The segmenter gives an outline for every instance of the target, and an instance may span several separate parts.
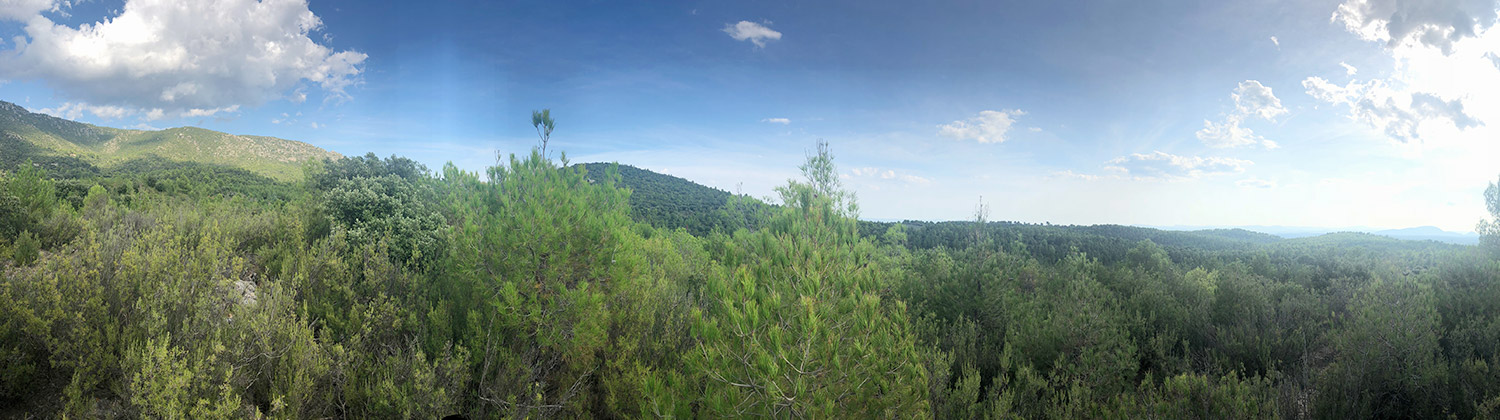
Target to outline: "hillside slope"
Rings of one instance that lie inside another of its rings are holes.
[[[733,217],[721,211],[733,194],[723,190],[706,186],[681,178],[623,164],[618,166],[622,185],[633,191],[630,200],[633,219],[661,228],[670,229],[683,228],[696,235],[704,235],[716,229],[724,229],[735,224],[730,221]],[[613,163],[588,163],[579,165],[586,169],[590,179],[599,179]],[[752,206],[766,206],[758,201],[751,199]]]
[[[159,158],[174,161],[199,163],[243,169],[283,181],[291,180],[301,176],[301,164],[310,159],[337,158],[341,155],[302,142],[262,136],[240,136],[194,127],[183,127],[154,131],[109,128],[91,125],[31,112],[16,104],[0,101],[0,168],[9,168],[28,159],[44,166],[54,173],[76,176],[97,172],[97,168],[108,168],[139,159]]]

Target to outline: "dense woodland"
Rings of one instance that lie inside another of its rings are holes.
[[[730,193],[650,186],[634,168],[568,164],[566,157],[506,156],[482,174],[446,166],[436,173],[406,158],[353,157],[307,164],[302,179],[284,183],[239,169],[149,160],[102,169],[75,162],[5,162],[0,196],[0,417],[141,418],[431,418],[454,414],[470,418],[719,418],[1496,418],[1500,412],[1500,226],[1485,221],[1486,244],[1473,248],[1348,233],[1291,241],[1242,231],[1169,232],[1119,226],[1077,227],[988,222],[982,203],[973,222],[859,223],[854,198],[840,187],[829,149],[822,147],[801,167],[806,178],[785,183],[774,206]],[[1500,219],[1500,186],[1489,187],[1489,213]]]

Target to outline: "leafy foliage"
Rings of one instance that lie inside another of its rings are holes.
[[[355,247],[382,241],[388,241],[393,259],[416,268],[426,267],[441,259],[446,251],[447,233],[444,219],[431,204],[437,197],[425,167],[408,159],[393,157],[384,161],[371,153],[363,157],[344,158],[337,161],[328,161],[319,169],[314,168],[309,185],[320,193],[332,227],[341,231]]]
[[[1240,231],[1169,232],[1121,226],[1068,227],[997,222],[859,223],[854,199],[839,187],[830,152],[822,145],[772,206],[628,167],[556,163],[536,150],[476,174],[448,165],[435,175],[409,159],[370,155],[309,163],[293,185],[239,169],[158,159],[123,163],[79,177],[57,176],[46,163],[24,161],[0,175],[0,417],[141,418],[427,418],[456,414],[471,418],[803,417],[808,418],[1493,418],[1500,409],[1500,262],[1485,249],[1347,233],[1286,241]]]
[[[697,374],[703,401],[702,412],[715,417],[885,417],[925,415],[928,411],[926,376],[903,304],[880,292],[893,280],[882,266],[873,243],[858,237],[854,220],[843,213],[849,208],[829,180],[834,172],[827,155],[812,157],[804,168],[807,183],[791,182],[781,188],[785,207],[759,232],[738,231],[713,253],[726,267],[706,284],[707,307],[693,311],[693,333],[698,345],[687,353],[687,368]]]

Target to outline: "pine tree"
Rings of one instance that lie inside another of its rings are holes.
[[[23,266],[30,265],[38,259],[41,244],[36,235],[28,231],[23,231],[18,237],[14,244],[12,252],[12,260],[18,265]]]
[[[693,334],[698,346],[687,354],[685,368],[699,391],[698,414],[713,417],[881,417],[929,415],[926,373],[906,316],[904,304],[881,292],[891,281],[888,269],[880,265],[876,245],[857,235],[852,195],[840,190],[826,143],[803,167],[807,183],[793,181],[778,189],[786,205],[760,232],[740,232],[716,249],[723,267],[708,279],[705,290],[706,307],[693,310]]]

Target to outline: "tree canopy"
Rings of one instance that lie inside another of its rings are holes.
[[[0,417],[139,418],[640,418],[1494,418],[1500,411],[1500,255],[1486,249],[1347,233],[1287,240],[1243,231],[1170,232],[1124,226],[1058,226],[986,221],[877,223],[857,220],[857,198],[841,185],[829,146],[821,142],[801,167],[804,176],[778,187],[777,206],[615,164],[570,165],[547,159],[541,147],[500,159],[481,175],[448,165],[435,173],[407,158],[369,155],[309,162],[297,182],[283,182],[231,168],[150,160],[62,177],[34,161],[0,173]],[[1493,240],[1500,213],[1499,182],[1484,192],[1492,217],[1480,227]]]

